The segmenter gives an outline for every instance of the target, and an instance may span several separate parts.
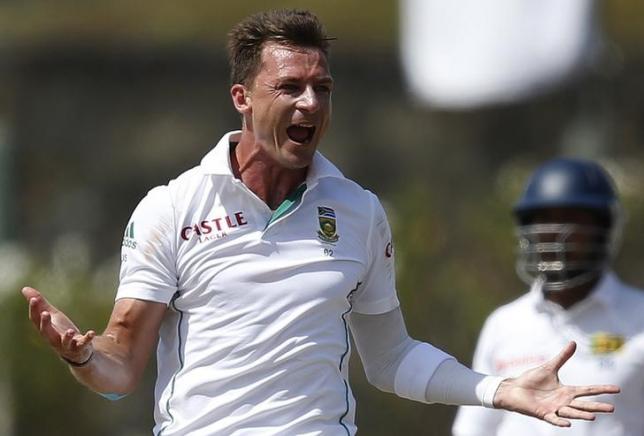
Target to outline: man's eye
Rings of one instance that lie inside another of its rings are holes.
[[[315,91],[319,93],[324,93],[328,94],[331,93],[331,87],[327,85],[320,85],[315,87]]]
[[[279,86],[280,91],[281,90],[290,93],[296,92],[300,89],[299,88],[297,85],[293,84],[283,84]]]

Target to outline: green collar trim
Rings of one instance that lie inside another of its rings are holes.
[[[268,227],[271,223],[275,221],[289,212],[293,209],[299,204],[303,194],[307,188],[306,183],[303,183],[290,193],[287,197],[273,213],[266,226]]]

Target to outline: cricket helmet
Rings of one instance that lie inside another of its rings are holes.
[[[567,158],[559,158],[548,161],[537,169],[528,180],[522,195],[513,210],[518,226],[517,232],[519,241],[517,264],[517,274],[528,284],[538,279],[543,282],[543,290],[558,291],[581,285],[599,277],[609,264],[616,251],[623,221],[619,200],[612,180],[606,171],[597,163],[587,160]],[[536,217],[553,210],[567,211],[580,210],[593,216],[591,225],[578,223],[573,219],[554,219],[550,222],[540,219],[535,223]]]

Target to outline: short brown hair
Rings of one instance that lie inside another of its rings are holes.
[[[259,69],[261,60],[261,53],[265,43],[272,42],[293,46],[318,48],[328,56],[329,41],[333,39],[328,37],[323,26],[317,17],[309,11],[292,9],[280,9],[267,11],[254,14],[246,18],[233,27],[228,36],[228,52],[230,67],[230,76],[231,84],[242,84],[247,85],[253,80]]]

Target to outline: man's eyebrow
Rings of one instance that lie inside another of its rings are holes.
[[[303,79],[300,77],[286,75],[278,78],[279,83],[280,82],[294,81],[300,81]],[[325,76],[318,79],[314,79],[315,82],[320,83],[333,83],[334,81],[332,77],[333,76]]]
[[[334,81],[332,77],[330,76],[326,76],[318,80],[319,83],[334,83]]]

